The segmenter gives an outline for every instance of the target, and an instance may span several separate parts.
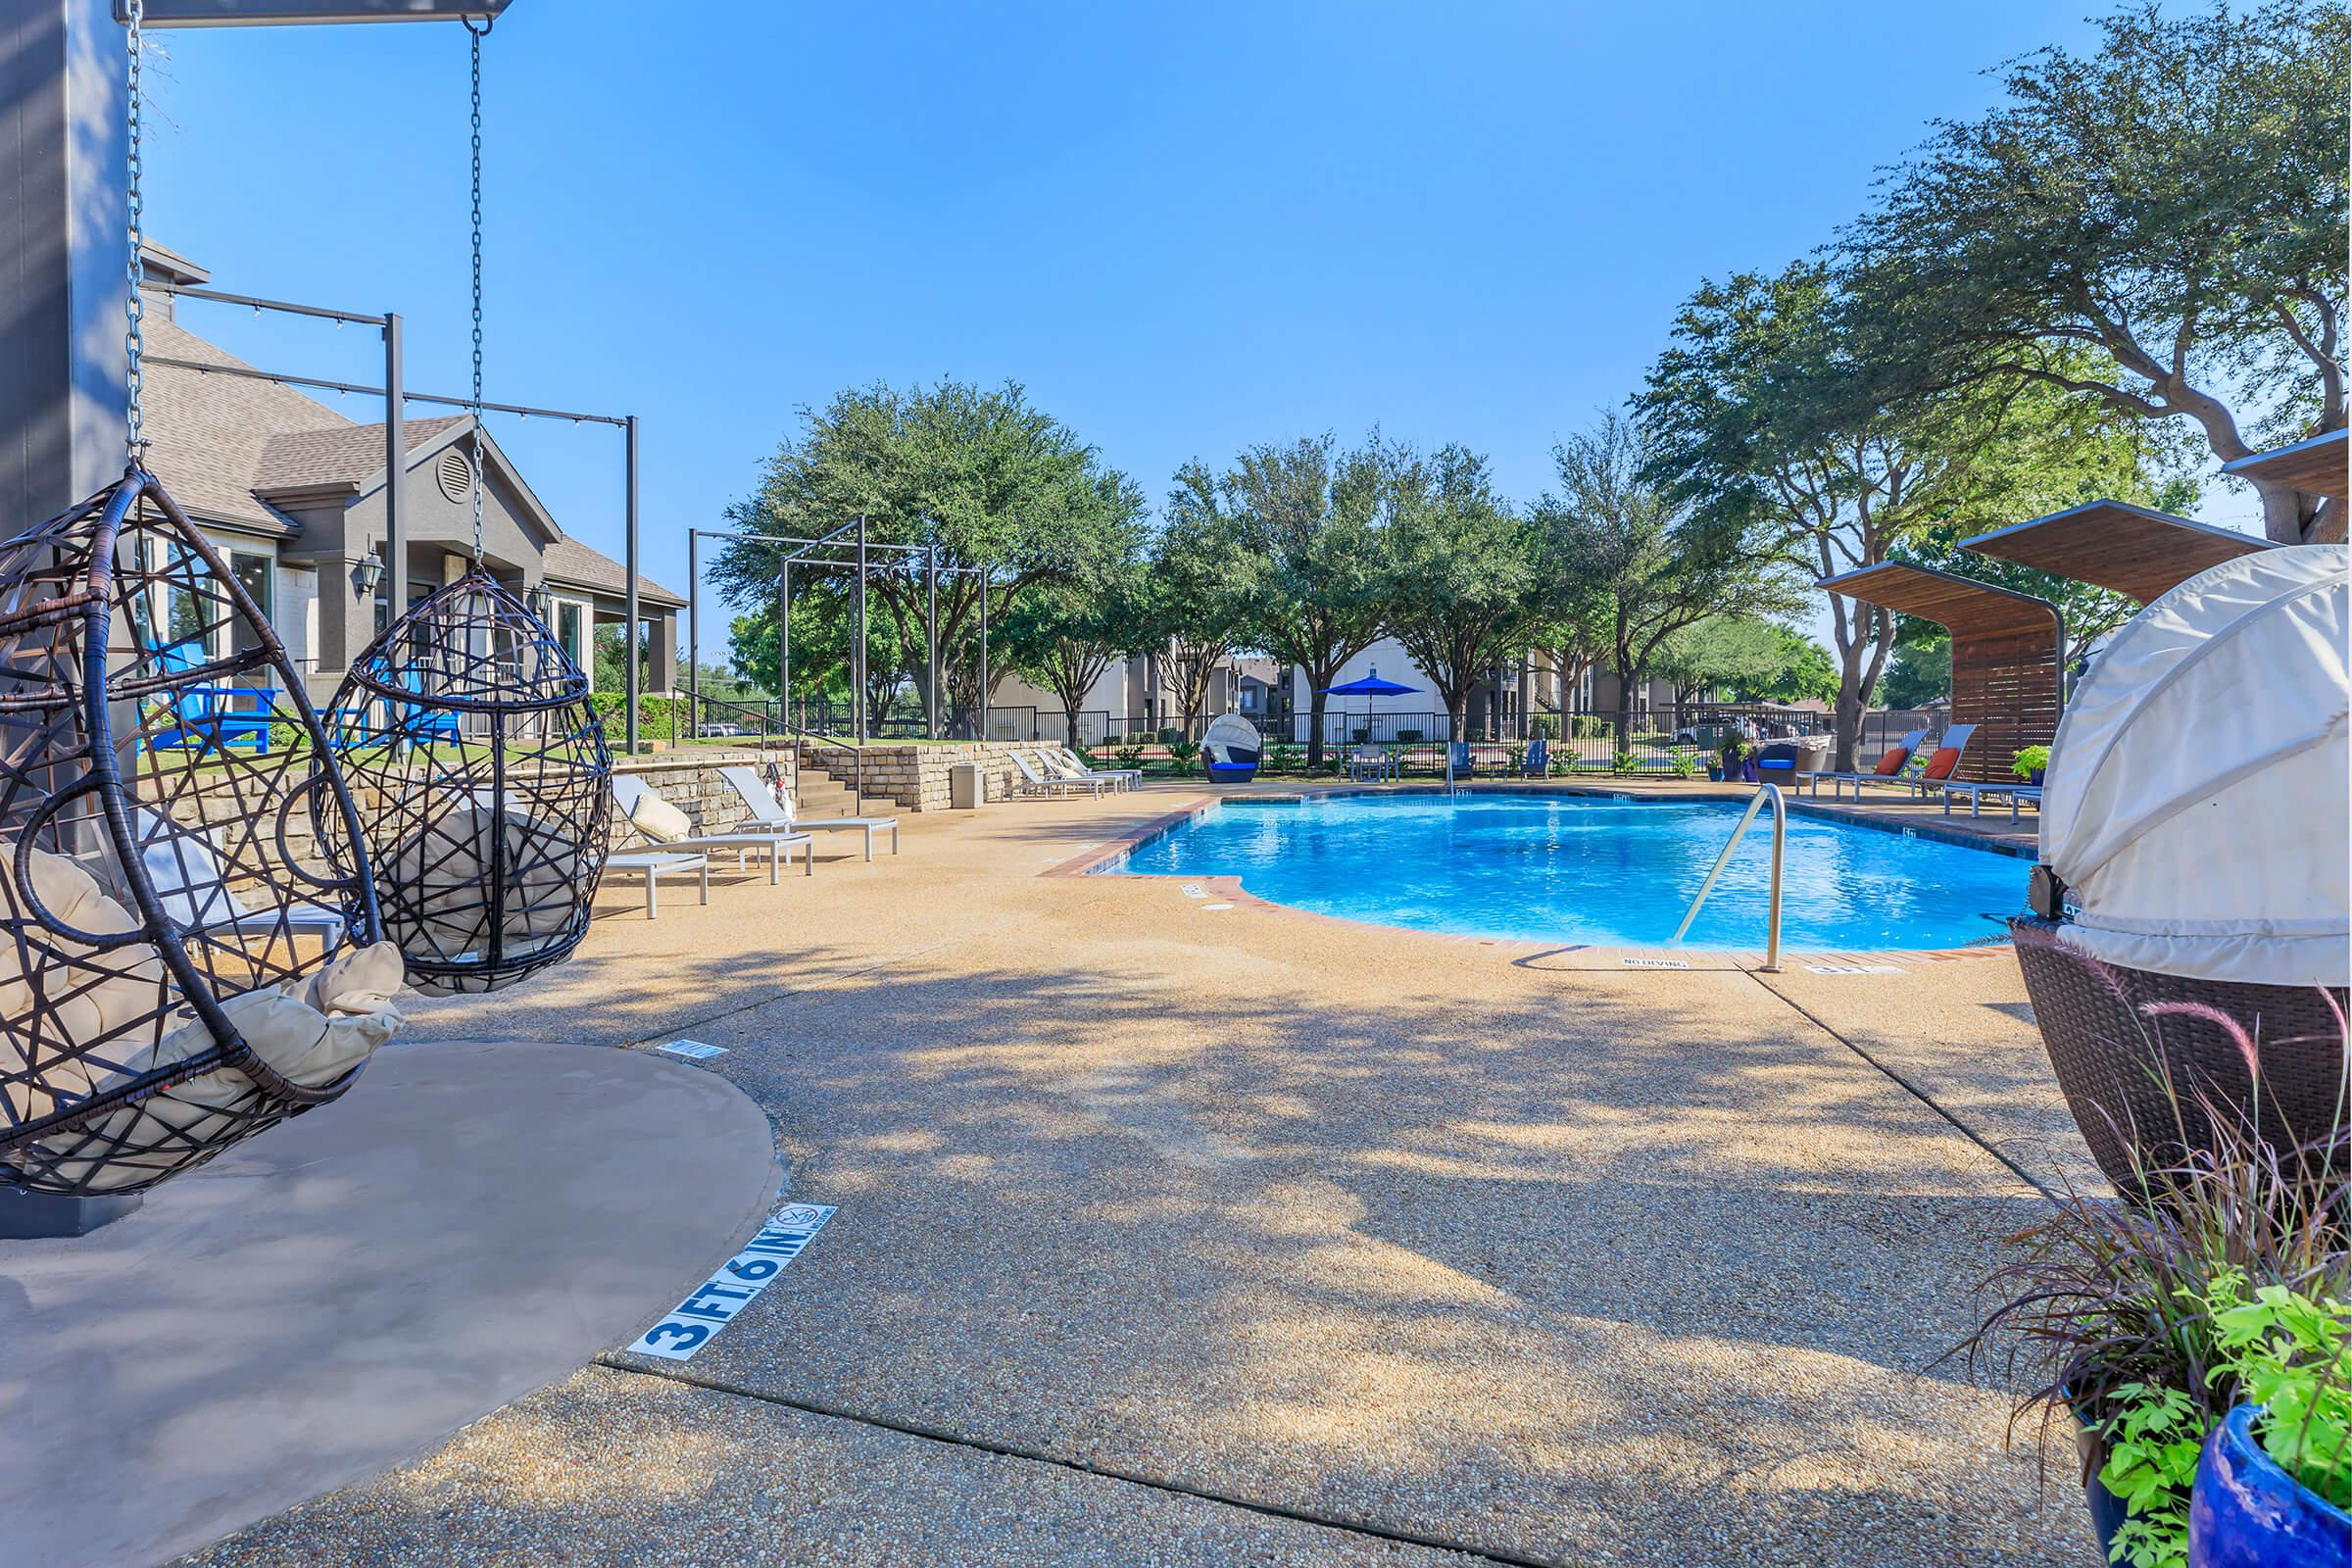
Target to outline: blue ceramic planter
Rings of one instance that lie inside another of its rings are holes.
[[[2259,1407],[2241,1403],[2210,1435],[2202,1451],[2190,1501],[2188,1568],[2341,1568],[2352,1559],[2352,1518],[2290,1477],[2266,1454],[2250,1431]]]

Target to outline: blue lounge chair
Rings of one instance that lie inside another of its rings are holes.
[[[1525,777],[1541,777],[1548,775],[1547,738],[1539,735],[1530,743],[1525,756],[1522,771]]]
[[[1465,742],[1449,743],[1449,762],[1452,775],[1458,779],[1475,776],[1476,765],[1470,745]]]
[[[277,690],[272,687],[245,687],[211,684],[176,688],[170,697],[172,726],[150,735],[146,743],[151,750],[192,750],[200,756],[215,750],[246,749],[258,756],[268,751]],[[198,668],[209,657],[200,642],[193,640],[148,650],[164,674],[182,674]]]

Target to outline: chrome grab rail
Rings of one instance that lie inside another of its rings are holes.
[[[1787,807],[1777,784],[1761,784],[1685,913],[1668,945],[1680,945],[1744,834],[1768,799],[1773,808],[1773,837],[1769,896],[1767,959],[1762,972],[1781,972],[1780,956]]]

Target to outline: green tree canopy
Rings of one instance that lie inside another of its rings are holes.
[[[1548,564],[1545,602],[1552,621],[1570,621],[1610,659],[1618,678],[1617,736],[1631,735],[1638,684],[1654,669],[1670,639],[1709,617],[1788,612],[1798,604],[1796,587],[1786,565],[1770,552],[1755,549],[1740,530],[1703,527],[1650,475],[1653,454],[1640,425],[1610,411],[1592,428],[1568,437],[1553,450],[1560,489],[1538,500],[1532,513]]]
[[[1671,634],[1661,646],[1648,673],[1673,683],[1679,701],[1690,702],[1708,690],[1726,690],[1734,701],[1788,703],[1831,700],[1838,690],[1838,672],[1826,649],[1782,624],[1754,615],[1710,615]]]
[[[1163,512],[1163,525],[1151,548],[1140,600],[1151,645],[1162,655],[1175,685],[1181,727],[1189,739],[1198,737],[1214,673],[1248,643],[1260,598],[1264,560],[1251,550],[1242,521],[1227,505],[1217,476],[1197,459],[1178,469]]]
[[[818,538],[863,514],[871,544],[924,546],[943,567],[986,570],[991,616],[1004,614],[1036,584],[1077,579],[1105,552],[1113,552],[1146,510],[1139,490],[1064,425],[1031,404],[1017,383],[988,390],[953,379],[901,391],[882,384],[844,391],[821,411],[804,410],[801,430],[786,437],[765,466],[755,494],[727,510],[730,522],[744,531]],[[980,577],[957,571],[939,581],[939,640],[956,711],[966,716],[976,708]],[[868,591],[887,605],[901,643],[899,663],[919,684],[926,678],[925,583],[907,552],[876,552]],[[740,539],[723,546],[710,573],[728,603],[754,619],[772,618],[781,546]]]
[[[1391,515],[1380,556],[1386,627],[1431,680],[1447,710],[1450,740],[1466,739],[1469,692],[1519,653],[1540,620],[1544,590],[1536,528],[1494,490],[1485,459],[1458,445],[1447,445],[1423,458],[1408,448],[1390,448]]]
[[[2094,405],[2105,417],[2193,421],[2216,457],[2231,461],[2265,443],[2344,427],[2347,184],[2344,133],[2352,23],[2339,0],[2276,0],[2243,10],[2222,2],[2197,15],[2168,18],[2154,3],[2132,6],[2103,21],[2101,48],[2084,56],[2050,47],[2005,65],[2006,101],[1979,120],[1936,122],[1930,139],[1884,182],[1882,200],[1843,235],[1842,277],[1861,306],[1862,359],[1912,395],[2026,380]],[[2285,543],[2345,538],[2343,507],[2278,488],[2263,495],[2267,532]]]

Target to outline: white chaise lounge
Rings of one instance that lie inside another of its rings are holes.
[[[768,854],[771,885],[779,881],[780,869],[797,847],[806,861],[805,874],[813,874],[813,840],[810,834],[758,824],[716,834],[697,834],[689,817],[636,777],[624,774],[615,776],[612,782],[614,811],[654,850],[686,853],[724,850],[737,851],[739,864],[746,862],[751,851],[764,849]]]
[[[748,809],[750,823],[806,836],[814,832],[858,832],[863,836],[864,859],[873,860],[876,834],[888,831],[894,855],[900,852],[898,817],[865,815],[816,818],[799,816],[790,793],[771,787],[755,768],[745,765],[721,767],[720,777]]]

